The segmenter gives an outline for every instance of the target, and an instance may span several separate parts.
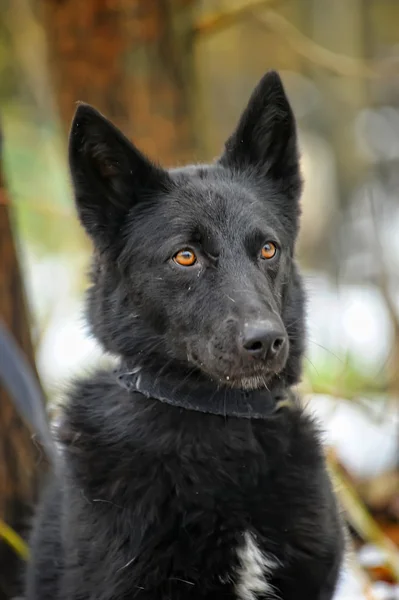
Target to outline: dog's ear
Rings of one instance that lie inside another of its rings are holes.
[[[295,119],[278,73],[271,71],[264,75],[253,92],[234,132],[225,144],[225,150],[219,161],[224,165],[240,170],[250,167],[262,175],[270,178],[279,183],[279,188],[294,195],[298,194],[301,185]]]
[[[167,188],[170,179],[166,172],[152,163],[109,121],[89,105],[79,104],[72,123],[69,142],[69,161],[77,208],[81,222],[99,249],[103,250],[111,245],[120,231],[128,212],[135,204]]]

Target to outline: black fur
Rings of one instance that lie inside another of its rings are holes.
[[[99,371],[91,377],[76,383],[64,408],[60,437],[62,456],[40,506],[32,538],[32,557],[27,576],[26,600],[172,600],[280,598],[284,600],[330,600],[334,590],[343,552],[342,530],[317,431],[295,400],[260,421],[233,417],[212,415],[175,407],[121,388],[113,371]],[[304,342],[304,297],[294,255],[299,215],[300,178],[294,117],[277,73],[268,73],[259,83],[221,158],[212,164],[167,171],[151,163],[119,131],[91,107],[81,105],[77,110],[70,137],[70,162],[79,218],[95,244],[91,286],[88,296],[88,318],[92,331],[107,350],[121,358],[121,366],[159,373],[171,368],[194,387],[200,374],[222,390],[225,385],[246,389],[286,387],[287,391],[299,380]],[[249,323],[256,328],[260,323],[272,323],[283,341],[278,353],[252,353],[243,349]],[[242,579],[242,549],[249,535],[263,556],[271,562],[246,589]],[[198,256],[192,267],[178,266],[172,257],[187,247]],[[260,258],[264,243],[273,241],[278,251],[270,261]]]

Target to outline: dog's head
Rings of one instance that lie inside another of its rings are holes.
[[[277,374],[291,384],[299,377],[303,338],[303,299],[299,276],[294,261],[294,249],[298,226],[301,181],[299,169],[295,120],[278,74],[271,72],[264,76],[253,93],[236,129],[226,143],[222,156],[212,164],[165,170],[151,162],[108,121],[90,106],[79,105],[73,122],[70,138],[70,166],[80,220],[93,241],[95,250],[92,272],[92,285],[88,293],[89,320],[93,332],[107,350],[132,362],[164,364],[169,361],[198,369],[215,379],[235,386],[251,388],[266,384]]]

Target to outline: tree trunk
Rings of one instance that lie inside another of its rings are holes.
[[[147,153],[164,164],[174,164],[192,158],[196,146],[193,123],[194,78],[192,4],[189,0],[77,0],[42,0],[43,18],[48,42],[51,70],[62,121],[66,130],[69,126],[77,101],[83,101],[92,104],[113,121]]]
[[[18,413],[12,400],[0,382],[0,518],[22,535],[26,529],[34,501],[37,495],[39,476],[45,466],[40,459],[40,451],[33,441],[31,432]],[[30,334],[30,326],[16,247],[14,242],[10,214],[10,209],[3,175],[1,150],[2,142],[0,130],[0,310],[0,317],[24,353],[35,372],[34,354]],[[16,593],[16,581],[19,574],[19,559],[10,547],[0,540],[0,600],[8,598]]]

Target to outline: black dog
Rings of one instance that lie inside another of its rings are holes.
[[[94,242],[95,249],[88,300],[88,318],[92,331],[106,350],[120,358],[118,370],[102,371],[76,384],[63,411],[59,437],[62,448],[59,464],[41,504],[32,539],[32,560],[27,574],[27,600],[200,600],[278,598],[284,600],[327,600],[333,596],[343,551],[342,527],[315,426],[304,413],[290,390],[300,377],[304,340],[304,299],[294,255],[299,215],[300,178],[295,121],[278,75],[271,71],[260,81],[221,157],[213,164],[165,171],[145,158],[117,129],[91,107],[82,104],[77,111],[70,136],[70,163],[80,220]]]

